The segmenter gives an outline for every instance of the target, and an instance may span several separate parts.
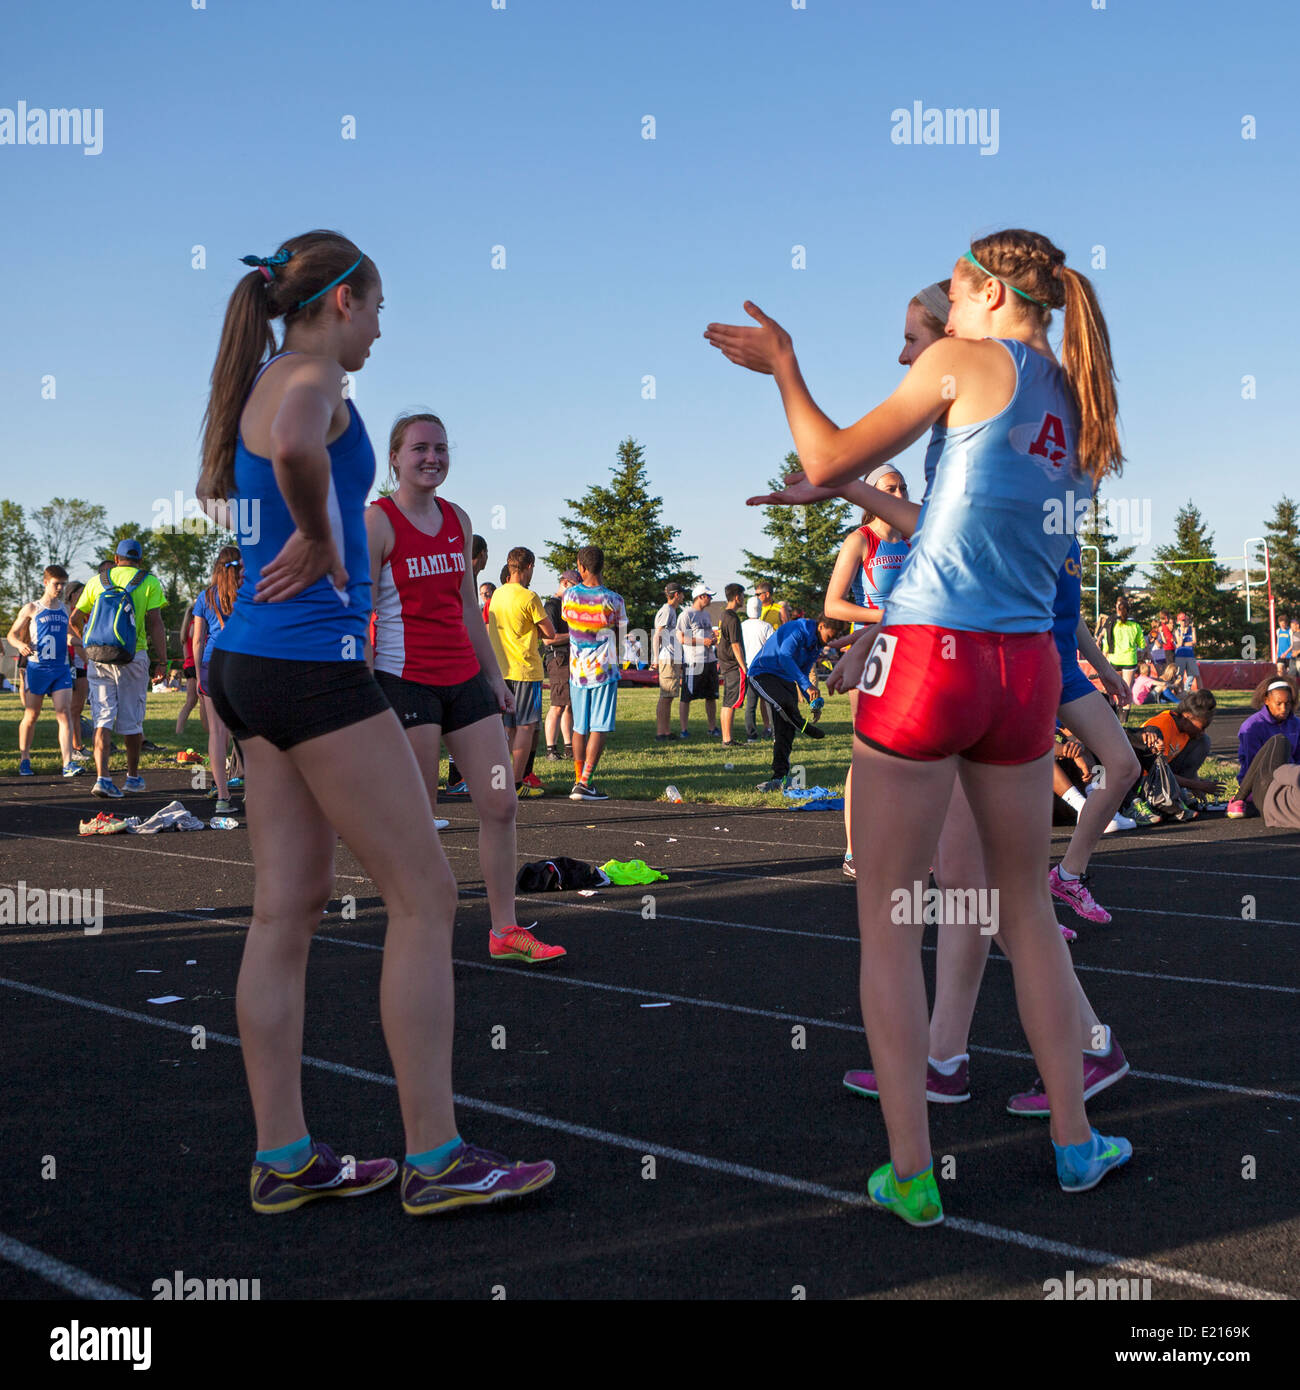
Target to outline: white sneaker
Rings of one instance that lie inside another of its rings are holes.
[[[1137,821],[1116,813],[1103,833],[1108,834],[1123,830],[1128,830],[1136,828]]]

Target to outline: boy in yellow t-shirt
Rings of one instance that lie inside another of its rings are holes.
[[[543,671],[541,640],[551,644],[560,641],[538,595],[530,589],[536,558],[531,550],[523,546],[512,549],[507,556],[508,579],[492,595],[488,613],[488,631],[506,683],[514,699],[514,709],[503,716],[510,741],[515,783],[518,790],[528,776],[527,767],[541,716]]]

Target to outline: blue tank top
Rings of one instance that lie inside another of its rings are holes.
[[[1069,553],[1058,575],[1053,607],[1053,633],[1062,662],[1077,663],[1077,629],[1080,612],[1082,575],[1080,546],[1077,538],[1072,538]]]
[[[38,607],[36,614],[29,621],[29,644],[34,650],[34,655],[28,658],[28,666],[42,668],[69,665],[68,644],[69,616],[65,607],[61,604],[55,608]]]
[[[326,575],[292,598],[281,602],[254,602],[254,591],[262,569],[279,553],[295,527],[275,480],[271,462],[247,449],[240,433],[236,442],[234,502],[238,497],[240,515],[256,518],[256,530],[241,538],[244,576],[231,613],[215,639],[215,649],[262,657],[321,662],[362,660],[371,605],[370,565],[363,510],[375,476],[375,455],[358,411],[348,399],[349,426],[328,448],[331,468],[328,509],[332,534],[349,580],[340,592]]]
[[[908,540],[882,541],[868,525],[858,529],[868,540],[868,553],[855,572],[850,591],[852,600],[857,606],[883,608],[884,600],[893,588],[910,547]],[[854,622],[852,626],[854,630],[860,629],[864,624]]]
[[[1044,632],[1052,627],[1057,576],[1074,540],[1065,524],[1053,524],[1055,519],[1075,516],[1068,493],[1084,498],[1092,496],[1092,482],[1078,469],[1075,454],[1079,417],[1060,367],[1017,340],[998,340],[1011,356],[1018,376],[1012,399],[996,417],[951,429],[936,424],[926,453],[926,491],[909,555],[890,594],[887,615],[889,625],[924,624],[963,630],[1010,633]]]

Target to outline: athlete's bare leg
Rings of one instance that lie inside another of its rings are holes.
[[[442,736],[464,778],[479,819],[478,855],[494,929],[500,934],[517,924],[515,889],[517,870],[517,840],[516,823],[518,800],[513,780],[504,727],[498,718],[487,718]],[[438,764],[436,753],[429,761],[421,755],[421,767],[433,769],[431,777],[426,772],[426,784],[436,788]],[[423,733],[423,728],[408,734]]]

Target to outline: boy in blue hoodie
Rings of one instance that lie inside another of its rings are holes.
[[[818,620],[800,619],[783,623],[765,643],[750,665],[747,678],[762,700],[772,708],[774,741],[772,779],[759,784],[758,789],[764,791],[784,790],[789,784],[790,753],[795,734],[799,732],[818,740],[825,734],[815,725],[823,704],[810,673],[825,647],[838,644],[848,631],[848,624],[822,615]],[[810,717],[804,718],[799,705],[801,696],[810,704]]]

